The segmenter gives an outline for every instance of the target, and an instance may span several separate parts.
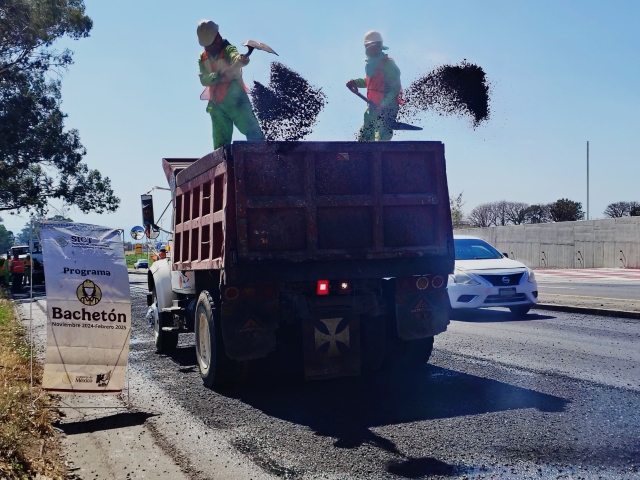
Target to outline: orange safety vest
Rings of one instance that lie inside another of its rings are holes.
[[[384,68],[388,60],[394,60],[389,57],[385,57],[380,62],[372,78],[366,75],[367,98],[377,106],[381,105],[385,95],[385,91]],[[397,97],[397,103],[400,105],[406,103],[401,99],[402,92],[402,88]]]
[[[15,274],[24,273],[24,265],[22,261],[20,260],[12,260],[10,264],[10,273]]]
[[[224,101],[228,92],[231,82],[236,79],[226,82],[219,82],[211,86],[206,87],[200,97],[201,100],[212,101],[216,103],[220,103]],[[224,57],[226,47],[214,58],[210,58],[209,53],[205,50],[201,55],[201,59],[211,73],[216,72],[228,66],[228,63]],[[248,94],[249,90],[242,80],[241,82],[243,88]]]

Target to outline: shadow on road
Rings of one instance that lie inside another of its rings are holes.
[[[556,316],[536,313],[529,313],[522,317],[518,318],[511,314],[511,312],[505,310],[489,309],[479,309],[468,311],[460,310],[454,311],[451,315],[451,319],[466,322],[484,323],[501,322],[517,322],[543,320],[553,319],[557,318]]]
[[[341,448],[355,448],[366,442],[373,444],[389,452],[398,454],[395,444],[390,440],[380,437],[369,429],[375,427],[420,421],[475,415],[508,410],[532,408],[547,412],[559,412],[564,410],[567,403],[565,399],[510,385],[497,381],[429,365],[415,372],[398,372],[317,382],[289,384],[273,384],[250,377],[246,383],[233,390],[219,392],[225,395],[239,399],[271,416],[311,428],[319,435],[336,438],[335,446]],[[397,466],[393,468],[411,468],[409,463],[404,467]]]
[[[115,414],[83,421],[76,421],[69,423],[60,424],[59,427],[68,435],[82,434],[134,426],[143,424],[149,418],[154,416],[154,414],[143,412],[123,412]]]

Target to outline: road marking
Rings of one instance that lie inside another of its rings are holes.
[[[569,287],[555,286],[543,286],[543,288],[554,289],[565,289],[574,290],[577,288],[573,287]]]
[[[575,297],[580,298],[593,299],[608,300],[621,301],[636,302],[640,302],[640,299],[629,299],[619,298],[601,297],[591,296],[575,295],[555,294],[547,293],[544,295],[552,296]]]

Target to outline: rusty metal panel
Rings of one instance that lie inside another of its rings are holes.
[[[441,142],[396,142],[374,143],[342,142],[305,142],[283,149],[277,144],[237,142],[230,147],[218,150],[195,162],[186,159],[177,164],[182,169],[177,177],[175,227],[177,248],[174,269],[222,268],[228,278],[243,278],[248,274],[241,269],[261,264],[282,265],[304,262],[316,272],[320,261],[335,266],[342,260],[363,261],[415,258],[415,274],[426,267],[419,258],[443,258],[453,266],[452,234],[443,146]],[[392,271],[387,263],[377,263],[384,272]],[[275,266],[269,275],[277,274],[279,267]],[[411,267],[403,264],[402,271],[406,273]]]
[[[249,252],[288,252],[306,250],[307,246],[307,236],[305,208],[276,208],[267,209],[257,208],[247,210],[247,226],[248,236],[247,243]]]
[[[339,142],[305,142],[283,151],[275,145],[238,142],[232,146],[233,161],[236,172],[238,265],[265,262],[299,262],[346,258],[396,258],[400,256],[451,255],[451,231],[443,145],[439,142],[399,142],[377,143]],[[307,236],[304,242],[298,228]]]
[[[189,165],[178,173],[176,179],[176,211],[174,217],[174,230],[175,240],[172,269],[177,270],[222,269],[225,261],[225,244],[226,218],[225,214],[226,200],[226,180],[227,172],[226,149],[220,149]]]
[[[331,207],[317,208],[318,250],[374,249],[374,208],[365,206],[344,206],[342,207]]]

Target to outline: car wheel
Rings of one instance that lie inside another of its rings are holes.
[[[156,353],[165,354],[174,352],[177,346],[179,338],[179,334],[162,330],[162,318],[168,314],[165,312],[161,312],[158,307],[156,290],[154,287],[153,292],[153,302],[156,306],[156,311],[154,317],[154,341]]]
[[[240,367],[239,363],[227,357],[224,348],[220,323],[220,314],[209,292],[203,290],[198,299],[195,312],[195,322],[194,327],[195,335],[196,357],[202,380],[206,387],[211,388],[231,383],[238,380]]]
[[[531,307],[530,305],[523,305],[519,306],[509,307],[509,311],[510,310],[513,317],[517,318],[521,318],[526,316],[529,311],[530,311]]]

